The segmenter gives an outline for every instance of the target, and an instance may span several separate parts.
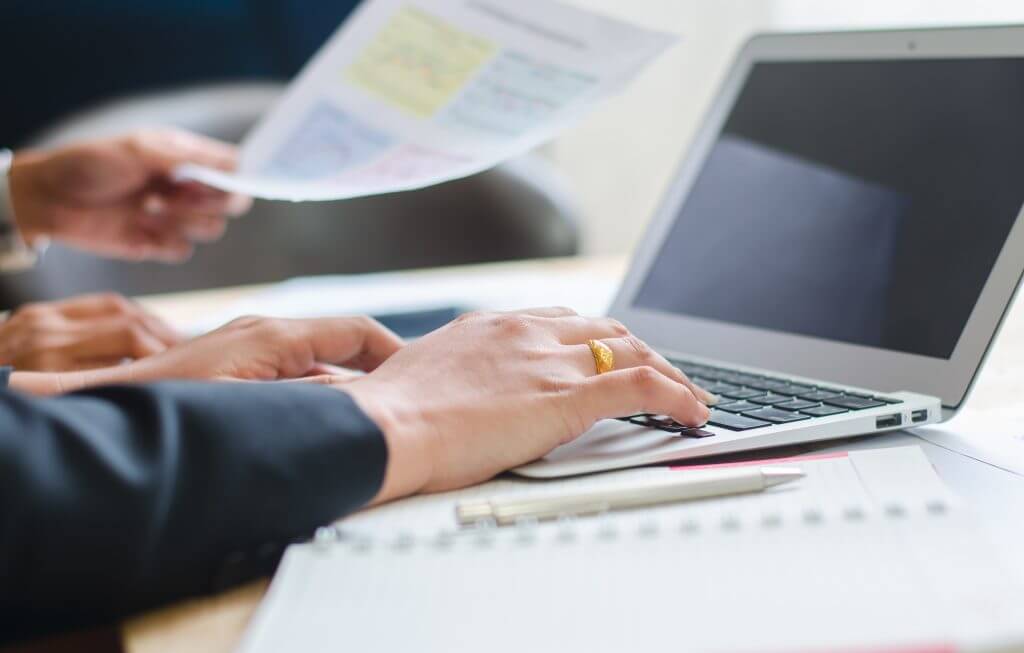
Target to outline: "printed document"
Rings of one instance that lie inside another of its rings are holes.
[[[233,175],[193,165],[181,167],[179,176],[227,190],[265,198],[300,201],[338,199],[419,188],[476,173],[541,144],[581,116],[599,100],[618,91],[675,40],[670,35],[641,28],[549,0],[368,0],[335,34],[305,68],[279,103],[243,141],[239,171]]]

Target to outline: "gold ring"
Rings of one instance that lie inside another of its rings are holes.
[[[602,374],[614,370],[615,366],[614,355],[612,349],[606,344],[598,340],[590,339],[587,343],[592,353],[597,371],[597,374]]]

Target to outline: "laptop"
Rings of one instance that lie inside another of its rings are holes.
[[[703,428],[686,428],[661,415],[638,415],[600,422],[580,438],[515,471],[529,477],[555,477],[889,431],[947,420],[963,403],[1020,283],[1024,262],[1024,27],[759,35],[740,52],[638,248],[610,312],[721,400]]]

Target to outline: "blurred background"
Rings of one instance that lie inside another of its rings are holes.
[[[55,247],[36,270],[0,277],[0,309],[26,301],[106,288],[137,294],[281,280],[298,275],[359,272],[534,257],[627,253],[639,238],[732,57],[745,39],[756,31],[1011,23],[1024,23],[1022,0],[663,0],[571,0],[576,4],[644,25],[679,33],[681,43],[647,70],[636,83],[540,151],[473,178],[414,193],[320,204],[261,203],[217,245],[204,247],[187,266],[113,264]],[[50,144],[142,126],[170,123],[236,142],[276,98],[282,87],[355,7],[356,0],[289,1],[285,0],[5,0],[0,32],[0,52],[4,65],[5,102],[0,103],[0,145],[18,147]]]

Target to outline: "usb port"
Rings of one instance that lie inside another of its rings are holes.
[[[902,416],[898,414],[878,418],[876,421],[876,428],[881,429],[899,427],[902,423]]]
[[[927,421],[928,416],[928,412],[925,408],[920,410],[916,410],[911,413],[911,419],[913,423],[918,423]]]

